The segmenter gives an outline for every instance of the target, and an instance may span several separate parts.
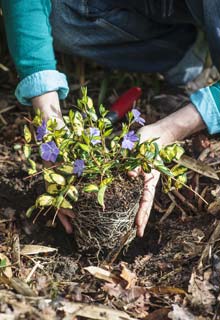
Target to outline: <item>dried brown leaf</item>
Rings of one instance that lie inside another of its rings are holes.
[[[122,311],[115,310],[105,306],[101,305],[98,306],[94,305],[78,303],[64,301],[61,303],[63,307],[59,307],[59,310],[65,312],[66,316],[63,318],[66,320],[73,320],[75,316],[76,317],[83,317],[88,319],[103,320],[107,320],[111,319],[118,320],[138,320],[136,319],[131,317],[126,313]]]
[[[59,249],[50,247],[38,245],[26,245],[22,247],[21,251],[21,255],[34,255],[36,254],[47,253],[55,252]]]
[[[196,306],[203,306],[206,310],[211,312],[213,308],[213,306],[216,302],[216,298],[212,292],[214,288],[212,284],[208,280],[206,275],[202,276],[199,277],[194,271],[191,276],[189,288],[188,290],[191,295],[191,303]]]
[[[116,283],[120,281],[120,279],[111,272],[105,269],[98,267],[92,266],[90,266],[83,269],[87,271],[96,278],[102,280],[106,281],[110,283]]]
[[[135,285],[137,281],[137,277],[135,273],[130,271],[124,263],[122,263],[121,266],[121,270],[120,277],[124,280],[126,281],[125,289],[131,288],[131,287],[135,286]]]
[[[158,295],[173,294],[186,295],[186,292],[182,289],[174,287],[152,287],[154,288],[150,288],[149,291],[153,293]]]

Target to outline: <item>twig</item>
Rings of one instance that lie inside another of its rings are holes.
[[[159,224],[162,224],[163,223],[165,219],[167,219],[170,214],[172,213],[176,206],[176,202],[172,200],[171,204],[170,205],[167,209],[165,213],[159,221]]]
[[[17,106],[14,105],[12,106],[10,106],[0,110],[0,114],[4,113],[10,110],[15,108]]]
[[[174,190],[172,191],[175,196],[183,203],[187,205],[194,213],[197,213],[198,211],[198,209],[184,197],[181,193],[176,190]]]
[[[40,261],[37,261],[32,269],[25,280],[26,283],[28,283],[31,279],[33,275],[39,266],[42,270],[42,267],[40,263]]]
[[[7,122],[1,114],[0,115],[0,119],[4,125],[7,125]]]
[[[218,221],[216,226],[211,236],[210,237],[208,242],[200,258],[198,265],[198,270],[201,271],[203,269],[204,261],[208,258],[210,251],[213,247],[216,241],[219,241],[220,233],[220,221]]]

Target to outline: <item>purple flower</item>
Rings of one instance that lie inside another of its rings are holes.
[[[75,160],[74,164],[73,173],[78,175],[78,177],[82,175],[83,172],[85,167],[85,163],[84,160],[76,159],[78,160]]]
[[[96,137],[100,137],[100,130],[97,128],[90,127],[89,130],[90,128],[90,134],[91,138],[93,138],[94,136],[95,139],[91,139],[91,143],[94,145],[99,144],[97,143],[101,143],[101,140],[96,138]]]
[[[57,157],[59,154],[59,150],[56,145],[54,141],[49,141],[51,142],[43,143],[40,148],[41,158],[46,161],[56,162]]]
[[[44,119],[42,122],[42,125],[37,127],[37,132],[36,130],[37,136],[37,140],[40,141],[41,141],[47,132],[46,122]]]
[[[144,118],[140,117],[141,114],[137,109],[133,109],[132,111],[134,118],[134,122],[136,122],[143,126],[145,122]]]
[[[131,131],[127,133],[124,137],[122,143],[122,148],[132,150],[133,147],[135,142],[139,140],[138,136],[133,132],[135,131]]]

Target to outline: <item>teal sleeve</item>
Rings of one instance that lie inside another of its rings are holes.
[[[36,72],[47,70],[56,70],[56,62],[53,47],[53,41],[51,33],[51,28],[49,19],[51,8],[51,0],[1,0],[1,4],[4,18],[9,49],[19,75],[21,79],[22,79]]]
[[[211,86],[208,86],[197,91],[193,93],[190,97],[190,98],[192,102],[195,106],[197,110],[200,114],[204,122],[205,123],[210,134],[213,134],[220,133],[220,82],[217,82]]]

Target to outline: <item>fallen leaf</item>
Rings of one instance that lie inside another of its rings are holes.
[[[175,161],[179,164],[185,166],[185,167],[194,171],[202,175],[202,176],[206,176],[211,178],[214,179],[219,180],[219,178],[215,170],[210,166],[199,160],[197,160],[185,155],[184,155],[177,161]]]
[[[151,287],[153,288],[149,288],[149,291],[153,293],[158,295],[173,294],[186,295],[186,291],[185,291],[182,289],[174,287]]]
[[[188,292],[191,293],[191,303],[196,306],[200,306],[199,307],[203,306],[207,312],[212,312],[213,306],[216,302],[216,298],[212,292],[214,292],[214,287],[204,275],[204,277],[200,276],[197,275],[194,271],[191,276]]]
[[[115,310],[105,306],[101,305],[98,306],[94,305],[78,303],[71,302],[65,301],[66,302],[61,302],[62,306],[57,309],[66,313],[66,316],[62,319],[67,320],[72,320],[74,316],[77,317],[82,317],[90,319],[101,320],[110,320],[108,319],[117,320],[138,320],[136,319],[131,317],[126,313],[122,311]]]
[[[220,211],[220,199],[218,198],[217,200],[212,202],[212,203],[209,204],[208,209],[208,213],[213,214],[211,215],[215,215],[219,213]]]
[[[110,283],[114,283],[114,284],[120,281],[120,279],[115,275],[111,272],[102,268],[93,266],[88,266],[90,267],[86,267],[83,269],[87,271],[96,278],[102,280],[106,281]]]
[[[193,315],[186,309],[175,304],[171,307],[173,307],[173,311],[169,312],[168,317],[173,320],[196,320],[196,317]]]
[[[125,289],[131,288],[132,287],[136,284],[137,280],[136,274],[135,273],[130,271],[125,264],[126,263],[122,263],[121,266],[122,269],[121,270],[120,277],[127,282],[126,283]]]
[[[1,273],[9,279],[11,279],[13,275],[12,274],[11,263],[7,256],[2,253],[0,253],[0,266],[2,261],[2,267],[0,269],[0,275]]]
[[[59,249],[50,247],[38,245],[24,245],[21,250],[21,255],[34,255],[36,254],[47,253],[55,252]]]
[[[106,292],[112,297],[122,300],[123,302],[130,303],[130,302],[135,300],[136,299],[141,295],[143,295],[147,292],[149,292],[144,288],[139,286],[135,286],[129,289],[127,289],[123,288],[120,284],[108,284],[110,283],[103,285],[102,289]]]

